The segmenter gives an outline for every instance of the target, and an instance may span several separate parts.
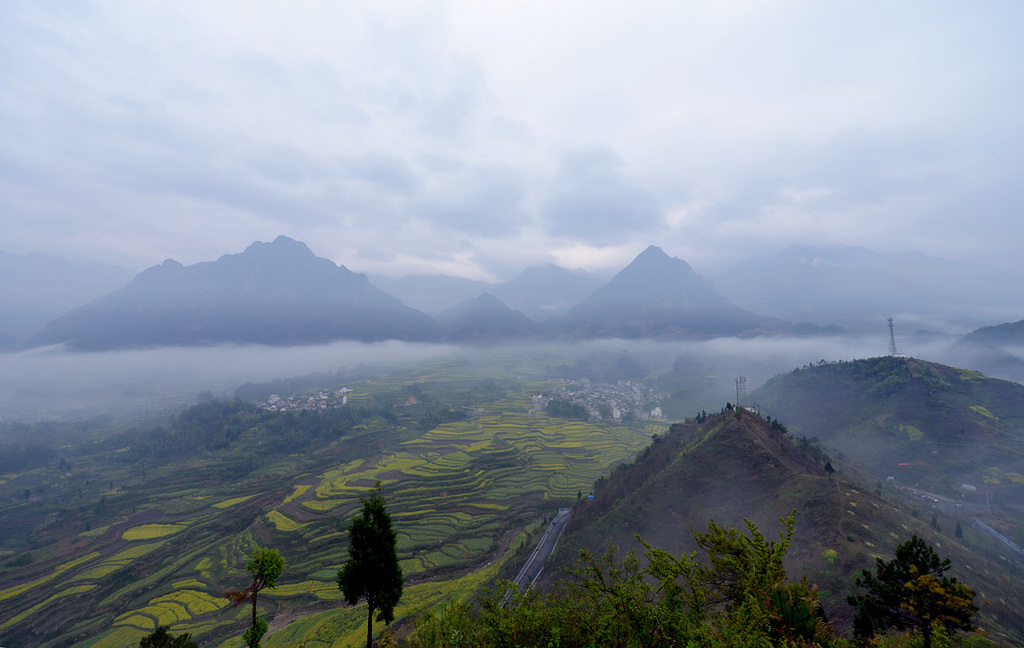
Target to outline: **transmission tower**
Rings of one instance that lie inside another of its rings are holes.
[[[746,379],[744,376],[736,377],[736,405],[741,405],[746,399]]]
[[[895,340],[893,328],[893,318],[889,316],[888,320],[888,324],[890,336],[889,345],[889,356],[897,356],[898,353]]]

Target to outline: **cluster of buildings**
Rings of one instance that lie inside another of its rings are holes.
[[[640,382],[630,381],[620,381],[615,384],[592,382],[587,379],[576,381],[563,381],[567,386],[544,393],[532,396],[533,406],[530,412],[543,412],[551,400],[561,399],[584,407],[592,419],[605,420],[620,420],[630,417],[637,420],[657,419],[662,417],[661,407],[656,405],[648,409],[648,405],[669,398],[666,394],[659,393],[653,388]]]
[[[351,388],[342,388],[335,391],[328,391],[322,390],[316,393],[282,398],[274,393],[265,401],[257,404],[264,410],[280,412],[318,411],[347,405],[348,394],[353,393]]]

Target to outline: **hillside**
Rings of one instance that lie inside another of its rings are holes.
[[[184,266],[170,259],[139,274],[122,289],[80,307],[51,322],[28,341],[33,346],[64,343],[75,349],[88,350],[175,345],[192,346],[229,342],[279,345],[316,343],[342,339],[432,341],[441,337],[435,321],[371,285],[366,277],[313,254],[304,244],[282,236],[271,243],[254,242],[243,253],[226,255],[216,261]]]
[[[890,556],[895,545],[918,533],[953,560],[957,575],[990,602],[978,621],[1007,646],[1022,638],[1017,624],[1024,619],[1024,587],[1005,565],[1001,543],[964,522],[964,538],[954,538],[955,519],[941,510],[931,511],[890,485],[874,484],[855,468],[824,455],[814,444],[788,434],[783,425],[769,423],[749,410],[712,416],[703,424],[678,424],[629,464],[618,467],[608,479],[597,482],[593,498],[579,504],[546,574],[548,586],[575,562],[580,549],[599,552],[609,543],[624,550],[638,547],[637,536],[676,555],[697,550],[691,532],[705,530],[710,518],[722,526],[744,528],[744,518],[756,523],[766,537],[776,537],[783,526],[779,519],[796,510],[796,529],[785,566],[792,581],[804,576],[817,587],[825,612],[841,635],[849,632],[854,610],[846,602],[846,595],[855,593],[852,578],[861,569],[873,567],[875,555]],[[829,460],[840,468],[831,476],[822,467]],[[928,524],[932,512],[943,532]]]
[[[1019,346],[1024,344],[1024,320],[1006,323],[978,328],[964,337],[964,343],[987,345],[1008,345]]]
[[[884,480],[891,475],[898,483],[916,485],[950,496],[960,496],[962,484],[993,488],[1008,497],[1019,497],[1024,477],[1024,442],[1024,385],[992,378],[979,373],[910,358],[882,357],[872,359],[814,365],[775,377],[749,396],[764,411],[785,421],[796,433],[817,437],[840,457],[869,471],[875,478]]]

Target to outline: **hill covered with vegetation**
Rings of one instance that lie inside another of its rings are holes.
[[[783,420],[797,434],[817,438],[839,457],[866,470],[879,479],[930,490],[948,497],[965,498],[973,503],[983,489],[998,500],[1018,499],[1024,492],[1024,386],[971,371],[910,358],[888,357],[818,364],[775,377],[750,395],[763,410]],[[975,488],[965,492],[964,483]]]

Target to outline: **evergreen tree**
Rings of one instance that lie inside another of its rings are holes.
[[[854,622],[855,635],[865,638],[892,628],[900,630],[918,630],[922,635],[924,648],[931,648],[932,630],[933,624],[938,624],[950,633],[973,627],[972,620],[978,609],[973,603],[974,591],[954,578],[944,575],[951,567],[949,559],[941,559],[929,545],[915,535],[910,540],[899,545],[894,559],[890,561],[876,559],[877,576],[865,569],[855,583],[866,590],[866,594],[849,597],[847,602],[858,607]]]
[[[348,604],[355,605],[361,597],[366,599],[368,609],[367,648],[372,644],[372,631],[374,612],[378,612],[378,619],[389,625],[394,619],[394,608],[402,596],[403,578],[396,551],[397,535],[392,528],[391,518],[386,509],[386,503],[381,494],[381,484],[379,480],[368,498],[361,498],[362,510],[352,521],[347,530],[349,541],[349,560],[337,574],[338,586]]]
[[[160,626],[154,632],[140,640],[139,648],[198,648],[198,644],[191,639],[191,635],[188,633],[174,637],[168,632],[169,628],[166,626]]]

